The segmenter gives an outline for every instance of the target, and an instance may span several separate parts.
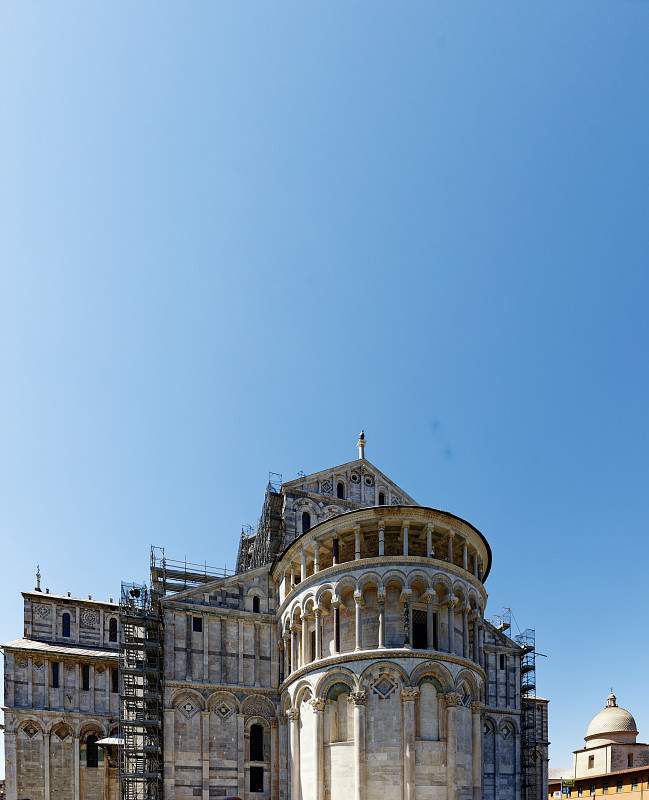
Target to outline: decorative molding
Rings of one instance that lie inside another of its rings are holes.
[[[455,692],[450,692],[443,695],[444,701],[447,707],[453,707],[461,705],[461,697],[459,693]]]
[[[420,689],[417,687],[403,687],[401,691],[401,702],[410,702],[414,701],[418,699],[420,694]]]
[[[291,721],[295,721],[299,720],[300,714],[299,709],[295,708],[289,708],[286,712],[287,718]]]
[[[51,605],[35,604],[33,608],[35,615],[42,619],[49,618],[51,613]]]
[[[90,609],[86,609],[82,608],[80,612],[80,623],[82,628],[91,629],[97,627],[99,620],[99,615],[97,611]]]
[[[326,706],[326,700],[319,698],[313,698],[310,702],[314,713],[320,713],[324,711]]]
[[[361,706],[366,704],[367,696],[366,691],[363,690],[359,691],[350,693],[349,698],[349,702],[356,706]]]

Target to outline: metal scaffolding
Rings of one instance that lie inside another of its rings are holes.
[[[539,800],[539,793],[542,789],[542,777],[543,765],[539,745],[543,743],[543,720],[536,701],[536,663],[535,630],[528,628],[514,638],[523,651],[520,670],[521,677],[520,684],[522,713],[521,722],[521,800]]]
[[[121,635],[119,652],[120,724],[119,782],[122,800],[159,800],[163,795],[162,713],[163,707],[163,634],[158,599],[145,584],[122,583],[120,602]]]
[[[283,525],[283,496],[281,492],[282,475],[270,472],[260,519],[255,532],[249,528],[242,529],[237,559],[236,571],[238,573],[257,568],[271,562],[278,553],[282,541]]]

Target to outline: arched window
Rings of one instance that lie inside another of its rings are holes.
[[[306,511],[302,513],[302,533],[306,533],[310,529],[311,525],[311,517],[309,512]]]
[[[264,742],[263,727],[259,724],[253,724],[250,729],[250,761],[264,761]]]
[[[338,482],[336,490],[338,500],[339,499],[344,499],[345,494],[344,485],[342,482]]]
[[[70,638],[70,614],[66,612],[62,616],[62,636],[65,638]]]
[[[260,598],[257,596],[253,596],[253,612],[255,613],[259,613],[260,611]]]
[[[86,740],[86,768],[97,768],[99,759],[98,754],[97,737],[93,735],[89,735]]]
[[[109,642],[117,642],[117,618],[111,618],[109,622]]]
[[[378,504],[382,506],[385,505],[385,493],[382,491],[380,491],[378,497]]]

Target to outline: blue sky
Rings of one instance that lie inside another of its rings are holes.
[[[521,627],[535,627],[540,652],[539,692],[550,698],[551,767],[564,767],[611,686],[636,716],[643,741],[649,738],[649,700],[646,693],[647,452],[649,444],[647,346],[649,151],[649,4],[645,2],[461,3],[7,3],[0,10],[0,530],[3,560],[1,641],[21,634],[21,590],[31,589],[37,561],[52,592],[116,596],[121,578],[145,579],[149,544],[165,545],[170,555],[233,565],[241,525],[256,521],[269,469],[289,477],[353,459],[358,430],[367,429],[368,457],[421,502],[454,511],[483,529],[494,550],[489,612],[511,605]]]

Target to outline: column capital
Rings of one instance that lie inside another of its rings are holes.
[[[315,606],[314,608],[314,612],[313,612],[316,618],[318,618],[321,616],[322,612],[322,608],[319,606]]]
[[[362,591],[358,590],[354,590],[354,600],[357,605],[362,605],[364,604]]]
[[[401,521],[401,525],[402,529],[405,528],[409,528],[411,524],[411,522],[409,519],[405,519]]]
[[[452,707],[459,706],[461,701],[461,697],[459,693],[455,692],[449,692],[443,695],[444,701],[447,707]]]
[[[401,603],[405,603],[409,602],[412,596],[412,590],[408,588],[407,589],[403,589],[400,595],[399,600]]]
[[[385,590],[378,590],[377,593],[377,603],[380,604],[384,604],[386,601],[386,595]]]
[[[299,720],[300,714],[299,709],[295,708],[289,708],[286,712],[287,718],[293,722]]]
[[[314,713],[320,713],[324,712],[326,705],[326,701],[321,698],[314,698],[310,700],[310,704],[312,708]]]
[[[405,703],[406,702],[412,702],[416,700],[420,695],[420,691],[419,687],[403,687],[401,691],[401,701]]]
[[[478,702],[473,702],[470,707],[473,714],[480,714],[482,713],[484,709],[484,705],[482,703]]]
[[[366,691],[363,690],[359,691],[350,693],[348,702],[352,703],[356,706],[362,706],[366,704],[367,696]]]
[[[449,595],[446,600],[446,605],[448,605],[454,608],[458,603],[459,602],[459,598],[457,596],[453,595]]]
[[[279,726],[279,721],[277,717],[273,717],[270,721],[270,725],[272,729],[277,729]]]

